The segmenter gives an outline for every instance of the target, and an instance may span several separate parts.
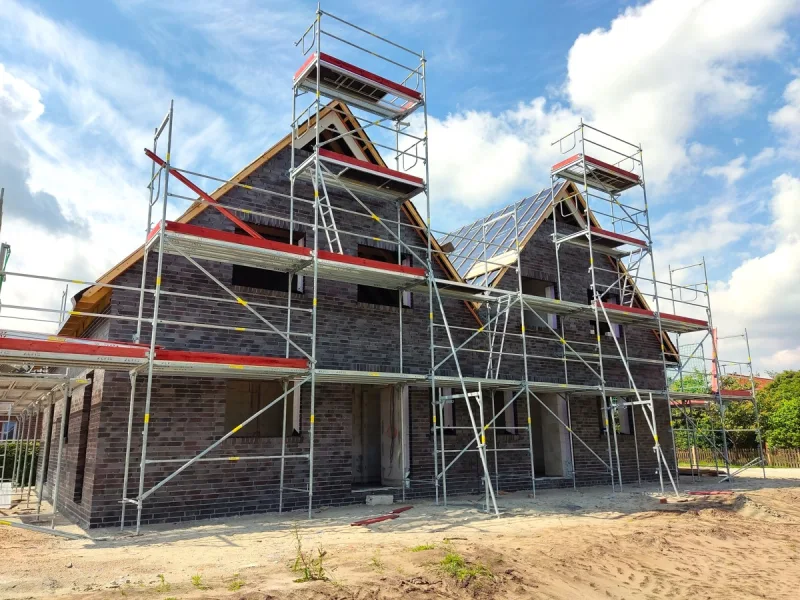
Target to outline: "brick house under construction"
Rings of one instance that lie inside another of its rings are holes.
[[[427,294],[320,279],[318,289],[314,507],[363,502],[366,492],[384,489],[406,498],[435,496],[434,443],[430,378],[429,301]],[[554,417],[559,416],[597,454],[605,456],[608,442],[601,396],[580,386],[596,387],[595,377],[581,361],[564,361],[545,324],[528,320],[529,380],[540,386],[539,397],[554,414],[535,401],[531,406],[533,459],[530,455],[525,397],[517,397],[490,430],[489,469],[496,490],[531,489],[531,460],[537,488],[609,483],[610,473],[583,444],[571,443],[569,432]],[[155,493],[144,506],[141,522],[177,521],[307,506],[310,403],[309,387],[305,384],[227,439],[208,458],[226,459],[199,461]],[[94,368],[84,375],[92,382],[71,398],[60,493],[62,510],[83,526],[109,526],[120,522],[130,389],[128,373]],[[178,467],[181,458],[193,456],[284,392],[284,377],[261,380],[155,375],[152,388],[145,488],[151,487]],[[259,356],[283,356],[287,345],[285,338],[263,332],[263,324],[234,301],[225,304],[207,299],[219,296],[219,286],[181,256],[163,254],[162,282],[174,295],[162,295],[157,345],[176,350]],[[586,304],[591,298],[588,249],[576,245],[560,252],[561,288],[557,290],[552,206],[571,206],[573,211],[557,215],[559,230],[578,231],[582,199],[572,182],[557,185],[555,204],[548,189],[496,214],[517,210],[521,247],[519,262],[523,294]],[[212,198],[243,215],[242,220],[269,240],[288,244],[290,211],[285,196],[264,194],[249,187],[289,194],[290,140],[289,135],[233,178],[240,185],[220,187]],[[273,322],[285,325],[287,289],[291,284],[292,331],[308,340],[311,302],[303,276],[227,262],[203,261],[204,269]],[[485,351],[490,327],[458,353],[462,376],[482,381],[484,424],[503,408],[523,376],[520,339],[507,332],[520,330],[520,312],[509,311],[504,348],[489,359]],[[141,247],[99,280],[121,288],[95,286],[84,291],[77,300],[77,311],[122,316],[137,313],[142,267]],[[652,477],[658,467],[651,437],[641,412],[627,409],[616,428],[622,482]],[[373,221],[343,213],[337,216],[337,228],[358,234],[341,238],[344,255],[419,269],[420,265],[391,243],[373,240],[381,235]],[[243,241],[243,230],[209,203],[195,205],[170,227],[184,236],[226,234],[221,240]],[[73,315],[62,328],[61,335],[129,343],[136,335],[135,321]],[[401,239],[413,247],[425,242],[424,224],[410,199],[398,204],[361,194],[360,199],[383,221],[400,220]],[[447,463],[475,437],[463,399],[443,403],[441,437]],[[474,446],[445,473],[448,494],[484,491],[483,467]],[[623,338],[632,354],[657,362],[661,356],[659,340],[651,327],[600,324],[599,333]],[[487,320],[476,303],[444,296],[442,303],[458,345]],[[458,261],[438,250],[434,272],[437,278],[462,283],[481,260]],[[563,324],[570,339],[591,344],[596,335],[596,322],[544,313],[555,330]],[[341,135],[357,127],[345,105],[335,104],[323,112],[327,130]],[[665,373],[658,363],[634,366],[635,383],[640,389],[663,390]],[[385,167],[366,135],[353,136],[367,151],[341,144],[336,148],[341,155]],[[505,267],[489,270],[488,287],[516,290],[516,272]],[[438,391],[446,397],[460,386],[452,360],[439,373]],[[606,386],[631,390],[622,364],[606,364]],[[134,400],[133,423],[145,420],[145,389],[139,385]],[[355,212],[360,208],[346,193],[330,191],[333,205]],[[45,427],[55,448],[62,408],[57,405]],[[669,440],[666,404],[657,405],[656,422],[663,439]],[[295,224],[291,242],[301,247],[312,234],[308,226]],[[314,221],[311,207],[294,208],[295,223]],[[438,359],[446,355],[446,332],[438,331],[434,342]],[[314,197],[311,184],[296,182],[297,196]],[[130,451],[135,458],[141,451],[141,436],[133,436]],[[138,483],[138,464],[132,460],[129,487]],[[149,270],[144,288],[155,288],[155,269]],[[144,301],[144,318],[152,315],[152,293]],[[302,161],[309,155],[301,137],[296,149]],[[53,472],[46,474],[45,495],[52,495]],[[285,424],[284,479],[279,472]],[[559,393],[568,380],[576,395]],[[149,340],[149,324],[144,324],[140,338]],[[211,327],[187,327],[183,324],[201,321]],[[457,231],[442,239],[463,240]]]
[[[41,494],[78,524],[97,527],[186,520],[357,503],[377,490],[401,500],[423,497],[445,502],[451,494],[482,493],[486,508],[500,514],[495,492],[599,484],[622,485],[670,475],[675,468],[665,372],[681,357],[666,332],[703,332],[709,322],[667,314],[647,305],[638,266],[653,256],[646,202],[635,208],[626,191],[644,190],[640,149],[608,135],[599,149],[622,156],[609,162],[586,155],[587,133],[606,135],[583,124],[571,134],[576,153],[553,166],[550,187],[450,233],[434,232],[412,199],[430,215],[425,57],[392,43],[393,50],[414,54],[419,65],[391,80],[319,51],[323,11],[300,40],[309,57],[294,77],[291,133],[209,195],[192,181],[205,175],[176,168],[171,162],[173,107],[156,130],[153,149],[144,151],[153,162],[145,244],[76,296],[57,337],[0,335],[2,364],[69,368],[61,388],[30,388],[32,410],[42,413],[43,451],[38,465]],[[167,220],[168,202],[186,191],[197,199],[178,220]],[[422,115],[420,132],[408,124],[410,114]],[[310,106],[297,108],[298,99],[314,97]]]

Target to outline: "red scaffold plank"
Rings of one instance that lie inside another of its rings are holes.
[[[393,272],[416,276],[425,277],[425,270],[421,268],[400,265],[369,259],[340,254],[328,251],[321,250],[317,252],[320,260],[327,260],[340,263],[373,268]]]
[[[193,225],[168,221],[166,228],[168,232],[195,236],[201,238],[226,242],[292,254],[303,257],[310,257],[313,249],[264,239],[257,240],[244,235]],[[369,259],[340,254],[328,251],[320,250],[318,254],[320,259],[345,264],[367,267],[410,275],[424,277],[426,272],[422,268],[406,266]]]
[[[628,244],[636,245],[642,247],[646,247],[648,242],[615,232],[602,229],[594,226],[590,226],[590,232],[600,237],[603,237],[615,240]]]
[[[394,170],[350,157],[345,155],[324,149],[319,150],[320,157],[350,166],[357,169],[381,175],[406,182],[420,187],[424,187],[424,182],[421,178],[402,172]]]
[[[92,344],[69,342],[37,340],[26,340],[6,338],[0,338],[0,350],[13,350],[23,352],[33,352],[70,354],[90,356],[106,356],[126,358],[145,358],[149,349],[145,346],[128,346],[114,345],[114,343],[104,344],[100,343]]]
[[[364,79],[369,80],[402,96],[410,98],[419,101],[422,99],[421,93],[412,89],[339,59],[325,53],[320,53],[320,62],[332,68],[349,72]],[[316,59],[316,53],[312,53],[303,65],[299,68],[295,74],[294,79],[296,82],[309,69]]]
[[[219,212],[253,237],[259,239],[264,238],[259,234],[246,223],[234,215],[229,211],[223,207],[219,206],[217,201],[193,183],[181,173],[170,167],[169,173],[210,204],[214,206]],[[146,155],[157,164],[162,167],[166,165],[165,161],[148,149],[145,148]]]
[[[192,351],[170,350],[157,350],[155,359],[160,361],[183,362],[226,365],[227,364],[248,366],[281,368],[302,369],[308,369],[308,361],[304,359],[240,355]]]
[[[655,317],[655,312],[648,310],[629,306],[603,302],[598,303],[606,309],[635,314],[642,315],[651,317]],[[707,327],[708,323],[706,321],[671,314],[661,313],[661,319],[665,321],[677,321],[700,326]]]
[[[207,239],[242,245],[287,253],[310,258],[313,249],[270,240],[262,238],[257,239],[241,234],[233,233],[205,227],[169,221],[166,228],[169,232],[194,236]]]

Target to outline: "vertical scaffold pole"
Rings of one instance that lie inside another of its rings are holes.
[[[585,135],[583,119],[580,123],[581,149],[581,154],[583,162],[583,183],[586,206],[585,210],[589,256],[589,269],[592,289],[593,307],[595,318],[595,330],[598,352],[599,369],[603,418],[607,442],[607,448],[609,459],[609,468],[612,492],[616,492],[614,473],[614,464],[611,443],[612,436],[609,427],[609,411],[606,390],[600,330],[600,316],[598,307],[599,297],[594,266],[592,236],[590,230],[592,216],[590,208],[590,196],[587,175],[585,145]]]
[[[315,35],[316,41],[316,86],[315,109],[315,142],[314,151],[315,159],[313,180],[314,196],[314,222],[313,277],[311,351],[309,439],[309,471],[308,494],[308,518],[312,517],[313,497],[315,417],[316,387],[316,341],[318,298],[318,267],[320,198],[319,190],[321,174],[319,155],[320,129],[320,78],[321,66],[320,62],[321,42],[321,19],[322,13],[318,2],[317,10]]]
[[[146,227],[146,238],[143,247],[141,282],[139,296],[138,315],[133,341],[137,343],[141,342],[142,325],[149,249],[147,243],[151,231],[152,219],[152,211],[154,204],[154,194],[156,174],[156,165],[154,161],[151,166],[151,176],[148,186],[148,203]],[[130,461],[132,437],[133,417],[135,403],[136,383],[136,371],[129,372],[130,386],[129,411],[128,419],[121,505],[120,531],[124,530],[125,522],[125,516],[128,500],[128,484],[130,472]],[[154,131],[153,154],[157,153],[158,140],[164,127],[156,127]],[[171,109],[167,116],[171,123]]]
[[[517,293],[520,307],[520,320],[522,349],[523,371],[524,378],[527,422],[527,428],[529,447],[531,478],[531,487],[534,498],[536,494],[535,469],[535,461],[532,430],[532,417],[530,401],[530,395],[526,336],[525,317],[525,304],[522,297],[521,255],[522,245],[520,241],[520,234],[518,218],[519,203],[515,203],[514,208],[514,226],[517,261],[517,279],[518,289]],[[555,223],[555,213],[553,219]],[[509,306],[506,310],[511,310]]]
[[[725,425],[725,407],[722,398],[722,371],[719,358],[717,338],[713,324],[712,316],[710,295],[705,258],[703,257],[702,261],[705,286],[707,298],[707,312],[709,332],[711,336],[712,352],[712,360],[715,366],[717,375],[717,388],[715,395],[719,409],[720,425],[722,436],[722,455],[725,463],[727,478],[727,483],[730,485],[732,481],[728,451],[727,433]]]
[[[15,457],[12,469],[12,490],[16,487],[16,483],[18,480],[18,474],[23,443],[24,435],[24,429],[27,422],[26,412],[24,411],[17,417],[17,424],[15,428]]]
[[[68,407],[70,403],[71,391],[71,387],[68,383],[62,386],[63,393],[62,416],[60,425],[58,449],[55,478],[53,486],[52,499],[52,512],[51,529],[55,529],[55,518],[58,512],[58,502],[60,479],[64,442],[66,427],[66,423],[69,418]]]
[[[676,492],[679,487],[679,475],[674,432],[672,425],[671,400],[670,396],[668,368],[666,362],[666,355],[665,336],[662,324],[657,279],[653,251],[653,242],[652,238],[643,162],[643,148],[639,144],[639,160],[641,171],[641,184],[644,202],[644,213],[646,221],[648,252],[650,258],[653,287],[654,304],[661,352],[661,358],[664,381],[664,389],[669,431],[671,436],[674,462]],[[654,411],[653,416],[653,424],[657,432],[657,420]],[[678,360],[680,364],[680,351],[678,346]]]
[[[9,438],[11,434],[11,421],[13,404],[9,403],[7,414],[7,419],[4,425],[5,429],[3,437],[3,458],[0,464],[1,471],[0,476],[0,482],[5,481],[5,474],[8,445],[9,443]]]
[[[31,444],[31,448],[30,452],[31,456],[31,461],[28,474],[27,481],[26,508],[29,508],[30,504],[30,498],[33,482],[34,470],[38,460],[39,453],[36,452],[36,445],[38,441],[38,430],[41,407],[38,400],[36,406],[36,416],[33,429],[33,438]]]
[[[125,522],[126,507],[128,502],[128,487],[130,468],[130,464],[134,403],[137,379],[137,371],[133,370],[129,373],[130,385],[129,410],[127,426],[126,444],[121,505],[121,511],[120,530],[124,530]],[[139,325],[142,323],[140,318]]]
[[[42,456],[47,457],[49,456],[53,423],[51,421],[53,413],[51,409],[53,402],[53,392],[48,393],[48,401],[46,411],[46,415],[48,415],[48,422],[45,428],[44,416],[42,420],[44,437],[44,448]],[[44,481],[48,474],[45,469],[46,461],[42,461],[42,473],[37,483],[37,521],[41,511],[41,506],[44,490]]]
[[[143,425],[141,454],[137,503],[136,534],[140,532],[143,502],[147,447],[152,395],[153,373],[157,335],[161,285],[161,279],[163,268],[163,258],[168,200],[172,137],[174,113],[174,101],[170,101],[167,146],[164,169],[164,182],[162,212],[160,223],[157,264],[154,293],[154,298],[147,368],[147,377]]]
[[[749,341],[749,337],[746,327],[744,333],[748,358],[749,376],[751,387],[752,401],[753,401],[757,441],[762,470],[762,477],[766,479],[765,463],[763,451],[763,444],[760,421],[760,414],[755,386],[753,369]]]
[[[438,433],[442,433],[442,479],[444,502],[446,506],[446,481],[443,430],[437,433],[437,411],[441,422],[443,413],[437,395],[435,372],[436,368],[433,288],[435,281],[432,252],[431,214],[430,191],[430,171],[428,161],[428,125],[426,59],[423,51],[420,58],[423,90],[423,144],[425,151],[425,185],[426,215],[426,249],[429,317],[429,342],[431,398],[432,414],[435,502],[439,505],[438,437]],[[439,427],[443,427],[443,423],[439,423]]]
[[[560,246],[557,241],[558,231],[557,224],[558,208],[558,204],[556,200],[555,183],[555,179],[551,173],[551,190],[550,194],[552,221],[553,221],[553,238],[555,250],[556,270],[556,288],[554,296],[560,303],[563,299],[561,284],[560,261]],[[574,452],[574,437],[572,431],[570,395],[564,393],[564,397],[567,409],[567,416],[569,428],[570,458],[570,463],[573,485],[573,489],[577,490],[576,474]],[[564,383],[569,384],[568,364],[566,353],[566,344],[562,343],[562,356],[564,371]],[[564,317],[559,317],[560,325],[560,332],[561,340],[566,340]],[[565,202],[570,202],[568,195]]]
[[[289,243],[294,245],[294,203],[295,181],[294,173],[295,163],[295,142],[297,137],[296,116],[297,89],[293,84],[292,94],[291,138],[290,151],[290,177],[289,216]],[[283,513],[283,500],[285,481],[286,434],[287,402],[288,398],[284,396],[283,405],[283,414],[284,424],[282,430],[282,437],[279,482],[279,514]],[[287,316],[285,354],[286,359],[290,357],[290,352],[292,300],[292,274],[289,274],[287,286]],[[302,398],[302,388],[298,394],[300,403]],[[284,393],[286,393],[288,382],[284,382]],[[302,277],[298,272],[295,277]]]

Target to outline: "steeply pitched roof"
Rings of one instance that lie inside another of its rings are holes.
[[[379,153],[348,107],[339,101],[333,101],[320,112],[320,121],[332,113],[338,117],[343,128],[353,132],[368,160],[380,166],[386,166]],[[226,182],[209,195],[219,201],[223,196],[265,164],[291,143],[291,134],[289,134],[263,153]],[[73,310],[79,312],[101,313],[109,307],[111,298],[111,288],[100,285],[93,285],[84,290],[77,296]],[[140,246],[99,278],[96,281],[101,284],[109,284],[139,261],[143,255],[143,247]],[[64,336],[79,337],[84,334],[93,321],[93,317],[78,315],[71,315],[61,328],[59,334]],[[417,227],[417,231],[424,240],[425,221],[411,201],[407,199],[402,208],[408,219]],[[449,261],[437,242],[433,240],[433,249],[435,258],[448,276],[455,281],[460,281],[460,277]],[[208,208],[209,204],[197,200],[176,221],[187,224]],[[315,123],[313,114],[307,121],[298,127],[300,135]]]
[[[497,285],[516,260],[517,253],[514,222],[514,213],[516,208],[519,233],[519,251],[522,251],[543,221],[549,216],[552,206],[552,195],[570,198],[568,205],[573,211],[573,215],[585,228],[585,221],[581,215],[586,206],[582,195],[571,182],[561,181],[554,189],[546,188],[537,193],[518,202],[499,209],[486,216],[441,237],[441,244],[451,243],[454,248],[450,255],[450,261],[463,280],[491,287]],[[663,336],[668,355],[677,356],[677,349],[668,334],[664,331]],[[633,285],[640,308],[649,309],[648,303],[637,287]],[[590,220],[595,227],[600,225],[590,213]],[[657,338],[659,332],[653,331]]]

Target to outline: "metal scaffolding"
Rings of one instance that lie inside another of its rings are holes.
[[[319,383],[379,384],[430,389],[433,477],[412,479],[407,443],[401,443],[402,497],[415,485],[432,490],[437,503],[448,503],[448,473],[462,457],[476,454],[485,511],[500,515],[496,494],[503,484],[498,456],[505,452],[527,453],[531,475],[513,475],[536,493],[533,406],[537,405],[569,433],[571,471],[563,476],[577,486],[574,448],[578,443],[598,461],[615,491],[623,486],[617,432],[623,413],[639,408],[650,435],[662,489],[664,472],[678,494],[677,463],[670,467],[659,442],[656,405],[690,396],[669,390],[676,364],[681,373],[684,359],[666,335],[712,331],[709,305],[706,320],[662,313],[653,257],[641,148],[585,124],[555,143],[577,153],[552,167],[550,189],[449,234],[431,230],[426,59],[423,55],[318,8],[314,20],[295,43],[306,59],[293,78],[288,194],[235,179],[222,179],[175,166],[172,155],[175,112],[173,104],[154,131],[152,147],[144,151],[152,163],[147,190],[147,218],[139,286],[17,273],[3,268],[1,275],[67,285],[59,307],[3,305],[16,313],[2,316],[61,325],[71,316],[136,324],[132,343],[7,332],[0,340],[0,361],[48,368],[97,369],[127,373],[130,381],[120,525],[142,526],[144,506],[153,495],[198,462],[277,462],[279,511],[302,500],[310,517],[315,504],[315,414]],[[154,379],[160,376],[279,381],[283,392],[194,455],[171,457],[148,446],[153,426]],[[399,367],[396,373],[321,369],[318,354],[318,283],[322,280],[374,286],[398,293]],[[282,339],[283,355],[266,357],[161,348],[158,335],[168,327],[250,333]],[[557,279],[553,293],[543,296],[524,289],[520,258],[524,243],[549,213],[552,217]],[[287,297],[266,301],[247,298],[217,277],[209,263],[264,268],[287,274]],[[430,369],[417,374],[403,364],[403,309],[408,293],[428,300]],[[274,406],[282,408],[283,420],[279,454],[226,455],[223,443]],[[20,400],[23,426],[35,424],[43,404],[59,402],[65,412],[70,394],[90,381],[44,371],[14,375],[38,378],[51,386],[31,388],[30,400]],[[68,310],[70,284],[137,295],[138,313]],[[573,428],[570,403],[601,397],[608,458],[601,457]],[[563,298],[561,255],[565,247],[587,249],[592,296],[587,302]],[[235,309],[258,326],[203,321],[203,314],[177,320],[163,308],[169,300],[197,301]],[[167,219],[171,201],[182,200],[216,211],[235,226],[235,234]],[[288,205],[288,215],[231,205],[204,191],[193,179],[218,182],[223,190],[240,189],[255,197],[277,199]],[[307,448],[291,453],[286,443],[289,399],[300,399],[301,389],[308,394]],[[614,332],[622,324],[654,330],[661,345],[660,358],[634,356]],[[163,261],[168,254],[215,287],[216,295],[199,294],[176,288]],[[351,238],[376,240],[396,249],[397,264],[349,256],[343,250]],[[288,244],[265,238],[247,217],[280,220],[288,228]],[[631,365],[656,365],[664,374],[664,386],[649,390],[636,381]],[[457,324],[445,303],[461,301],[476,318],[475,328]],[[596,340],[570,339],[565,322],[593,323]],[[308,475],[302,488],[286,480],[287,461],[307,463]],[[544,381],[536,371],[537,360],[563,364],[563,377]],[[466,409],[468,426],[445,425],[445,414],[452,403]],[[56,510],[66,416],[62,415],[52,504]],[[363,159],[371,147],[385,149],[394,159],[394,168]],[[417,195],[424,195],[425,211],[421,226],[405,218]],[[525,437],[525,447],[498,447],[498,429]],[[674,283],[670,272],[671,305],[694,306],[679,294],[696,288]],[[329,54],[338,49],[376,66],[379,75]],[[308,306],[292,302],[293,277],[303,277]],[[622,363],[626,382],[610,381],[605,374],[610,360]],[[483,377],[474,376],[463,366],[475,354],[486,360]],[[469,431],[470,441],[456,448],[446,441],[450,429]],[[541,396],[554,393],[565,398],[566,413],[557,414]],[[509,425],[505,416],[524,402],[526,423]],[[378,215],[368,201],[377,198],[391,206],[393,218]],[[353,126],[344,132],[330,130],[327,118],[344,118]],[[366,224],[356,232],[338,226],[346,218],[359,218]],[[455,264],[456,274],[447,279],[439,275],[443,263]],[[621,194],[639,189],[643,198],[637,205]],[[724,390],[703,396],[723,404]],[[570,382],[574,367],[591,375]],[[176,182],[190,189],[191,197],[175,192]],[[303,187],[310,184],[314,198],[303,197]],[[132,442],[140,434],[141,444],[137,457]],[[499,410],[494,400],[497,393],[504,394]],[[637,479],[642,482],[637,443]],[[368,42],[355,44],[351,36],[362,36]],[[509,364],[515,365],[514,376],[506,376]],[[603,322],[612,335],[600,335]],[[357,209],[342,207],[341,197]],[[34,472],[22,460],[22,472]],[[404,439],[410,423],[401,424]],[[140,408],[144,419],[134,422]]]

